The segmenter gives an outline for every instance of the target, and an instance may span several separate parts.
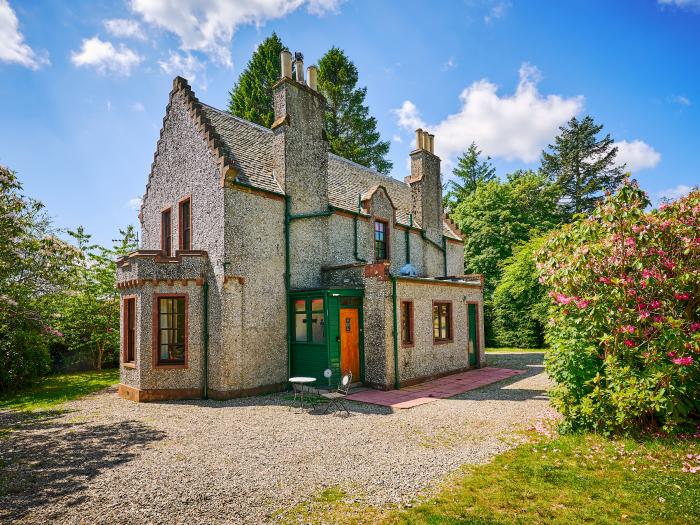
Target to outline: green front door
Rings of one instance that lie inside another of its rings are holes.
[[[470,366],[475,367],[478,363],[478,335],[477,312],[477,304],[473,303],[469,303],[467,306],[468,312],[468,320],[469,338],[468,342],[469,362]]]

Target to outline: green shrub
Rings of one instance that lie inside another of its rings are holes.
[[[695,428],[700,420],[700,218],[700,191],[696,190],[686,197],[647,213],[648,198],[635,184],[627,182],[616,195],[607,197],[589,218],[584,217],[552,234],[538,254],[538,267],[542,283],[548,286],[553,300],[546,337],[550,346],[545,365],[556,384],[551,398],[564,416],[564,429],[587,429],[606,432],[624,432],[648,428],[662,428],[668,431]]]
[[[46,343],[47,337],[36,328],[28,324],[20,322],[13,318],[5,317],[0,320],[0,391],[12,390],[30,383],[40,376],[49,372],[51,361],[48,347]]]
[[[544,238],[535,238],[520,247],[513,256],[507,259],[504,264],[502,277],[495,289],[493,297],[493,329],[496,346],[501,347],[542,348],[544,341],[544,324],[547,318],[547,309],[549,302],[545,289],[539,282],[535,261],[535,255],[544,242]]]

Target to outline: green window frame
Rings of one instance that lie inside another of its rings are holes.
[[[325,344],[326,340],[325,336],[326,324],[324,302],[324,298],[307,298],[293,300],[294,318],[294,331],[293,342],[297,343],[316,344]]]
[[[380,261],[388,260],[389,257],[388,252],[388,223],[377,219],[374,223],[374,234],[375,256],[375,260]]]

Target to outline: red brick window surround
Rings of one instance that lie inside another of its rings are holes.
[[[187,366],[188,348],[188,317],[187,313],[188,305],[188,299],[187,295],[169,294],[159,294],[154,296],[154,365],[158,367],[177,367],[182,368]]]
[[[179,250],[192,250],[192,232],[191,201],[191,197],[186,198],[181,200],[178,204],[179,236]]]
[[[131,364],[135,363],[136,326],[136,297],[127,297],[123,299],[123,327],[124,331],[123,336],[123,352],[122,359],[123,363]]]
[[[377,219],[374,222],[374,236],[375,258],[376,261],[383,261],[389,259],[389,253],[388,232],[389,234],[388,222]]]
[[[433,301],[433,333],[434,343],[444,343],[451,342],[453,338],[452,306],[452,302],[446,301]]]
[[[172,256],[172,211],[170,207],[161,211],[161,251],[163,251],[165,256]]]
[[[400,308],[401,316],[401,343],[404,348],[414,346],[414,312],[413,301],[401,301],[401,310]]]

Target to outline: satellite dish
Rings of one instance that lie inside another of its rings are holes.
[[[323,374],[325,378],[330,379],[332,375],[332,370],[330,369],[326,369]]]

